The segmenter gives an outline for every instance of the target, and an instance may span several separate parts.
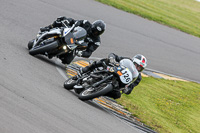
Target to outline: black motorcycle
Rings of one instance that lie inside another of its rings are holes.
[[[72,51],[75,55],[76,50],[82,50],[87,48],[87,43],[84,43],[84,38],[86,37],[87,33],[85,29],[81,27],[75,27],[75,24],[70,27],[63,22],[64,27],[58,28],[54,28],[48,31],[38,33],[36,39],[34,39],[28,43],[29,54],[32,55],[42,54],[45,55],[50,58],[55,57],[57,57],[61,59],[61,60],[65,60],[66,56],[63,56],[67,53],[71,53]]]
[[[67,80],[64,83],[64,87],[68,90],[72,90],[73,88],[78,95],[78,98],[82,100],[88,100],[101,96],[103,96],[113,90],[117,91],[121,91],[124,87],[126,85],[130,84],[137,78],[139,74],[133,63],[133,62],[128,59],[124,59],[117,63],[106,63],[104,62],[102,67],[99,67],[90,72],[84,73],[81,75],[75,77],[77,78],[72,77]]]

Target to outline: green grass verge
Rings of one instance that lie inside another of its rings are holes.
[[[200,84],[192,82],[175,81],[162,79],[158,79],[151,77],[146,77],[148,78],[143,77],[143,79],[140,84],[136,87],[134,89],[130,95],[123,94],[121,98],[117,100],[118,103],[124,106],[145,124],[151,127],[156,131],[163,133],[198,133],[200,130]]]
[[[140,16],[157,22],[180,30],[187,33],[191,34],[195,36],[200,37],[200,2],[198,2],[194,0],[95,0],[109,5],[110,5],[117,8]]]
[[[139,86],[136,87],[130,95],[122,95],[122,98],[118,99],[117,102],[123,105],[131,112],[137,117],[141,119],[141,121],[150,126],[155,130],[159,132],[184,133],[198,133],[200,130],[200,84],[195,83],[191,82],[173,81],[161,79],[156,79],[152,77],[143,78]],[[195,36],[200,37],[200,3],[194,0],[96,0],[98,1],[112,6],[130,13],[132,13],[140,16],[177,29]]]

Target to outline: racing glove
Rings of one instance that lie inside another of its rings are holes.
[[[66,16],[61,16],[57,18],[57,22],[58,21],[60,22],[68,18],[64,17]]]
[[[132,90],[127,84],[124,89],[123,88],[122,93],[129,94],[130,94]]]
[[[62,25],[62,21],[65,21],[66,19],[66,17],[62,16],[60,17],[58,17],[52,24],[52,28],[59,27],[63,26]]]
[[[116,63],[116,60],[112,57],[110,57],[108,58],[110,63]]]
[[[51,25],[44,27],[40,27],[40,30],[41,32],[48,31],[51,29]]]

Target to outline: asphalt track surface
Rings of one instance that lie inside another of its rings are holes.
[[[8,0],[1,0],[0,9],[0,88],[0,132],[7,133],[62,133],[66,132],[73,133],[96,133],[100,132],[109,133],[115,132],[116,133],[136,133],[141,131],[126,124],[90,102],[81,102],[74,93],[66,90],[63,87],[64,78],[59,73],[56,68],[64,69],[63,64],[55,63],[55,59],[50,60],[42,56],[29,56],[27,48],[27,43],[30,39],[34,38],[38,31],[39,27],[45,26],[49,24],[59,16],[63,15],[79,19],[85,19],[92,21],[99,19],[103,19],[107,24],[106,32],[102,36],[102,44],[92,56],[102,58],[106,56],[111,52],[125,56],[132,56],[137,53],[143,53],[148,59],[148,68],[172,74],[200,82],[199,67],[200,69],[200,39],[173,29],[142,18],[116,9],[92,0]]]

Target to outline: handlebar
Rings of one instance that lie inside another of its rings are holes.
[[[68,25],[64,22],[70,23],[66,20],[64,20],[60,22],[64,25],[64,26],[68,28],[69,26],[70,25],[66,26]],[[74,28],[78,22],[77,20],[71,27],[72,28],[73,27]]]

